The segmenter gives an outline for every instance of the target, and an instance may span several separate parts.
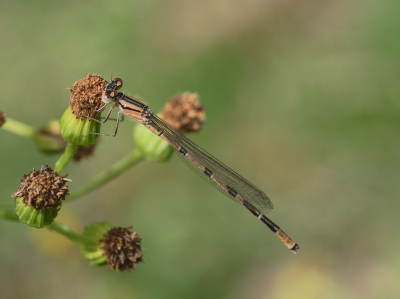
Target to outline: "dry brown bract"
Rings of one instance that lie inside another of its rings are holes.
[[[104,256],[110,268],[123,271],[126,270],[136,269],[136,263],[140,262],[144,262],[142,255],[142,250],[140,245],[141,237],[135,232],[131,232],[129,229],[133,227],[124,228],[116,227],[111,229],[105,239],[101,240],[101,248],[104,252]]]
[[[162,119],[166,121],[183,133],[191,133],[196,132],[204,125],[205,119],[205,114],[204,110],[199,101],[198,93],[185,92],[172,98],[165,106],[161,114]]]
[[[4,112],[1,110],[0,111],[0,127],[4,124],[6,120]]]
[[[73,158],[74,161],[77,162],[81,161],[82,159],[87,158],[93,155],[94,151],[95,148],[98,141],[98,139],[95,140],[97,141],[93,144],[84,146],[79,146]]]
[[[87,77],[76,81],[71,89],[70,105],[72,110],[74,114],[81,114],[86,115],[91,117],[95,117],[97,113],[92,109],[83,103],[86,103],[97,109],[98,109],[104,105],[102,101],[102,93],[104,86],[106,82],[104,79],[97,75],[88,74]]]
[[[52,169],[47,163],[44,167],[43,165],[40,170],[36,171],[34,170],[27,175],[24,175],[20,186],[12,196],[13,197],[22,197],[25,206],[33,206],[38,211],[44,211],[50,209],[61,209],[61,202],[68,194],[68,187],[64,185],[66,182],[71,180],[64,178],[68,175],[59,176],[57,172]]]

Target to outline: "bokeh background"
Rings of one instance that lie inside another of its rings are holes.
[[[0,74],[1,104],[8,116],[36,127],[59,118],[67,107],[70,93],[66,88],[89,73],[97,73],[107,80],[113,77],[124,78],[124,92],[138,96],[158,112],[170,97],[181,91],[198,92],[207,111],[207,123],[201,132],[190,138],[266,192],[276,206],[271,216],[301,247],[295,256],[261,223],[241,206],[230,201],[200,179],[175,156],[167,164],[144,162],[96,191],[64,206],[57,219],[79,232],[92,221],[107,221],[117,226],[132,226],[142,236],[146,262],[130,273],[116,273],[111,270],[89,266],[74,243],[45,229],[39,230],[0,219],[0,289],[2,298],[292,298],[400,298],[399,170],[400,162],[400,7],[397,1],[235,0],[57,1],[19,1],[3,0],[0,4]],[[30,140],[0,130],[0,187],[2,207],[12,205],[11,195],[19,185],[22,175],[47,163],[54,165],[59,156],[46,156],[38,152]],[[102,138],[94,156],[79,164],[70,163],[65,170],[73,181],[69,187],[77,188],[131,152],[134,147],[131,121],[124,121],[116,138]],[[101,127],[103,132],[113,132],[114,122]]]

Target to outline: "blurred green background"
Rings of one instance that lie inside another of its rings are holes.
[[[132,273],[116,273],[112,270],[89,266],[75,244],[45,229],[39,230],[0,219],[0,289],[2,298],[296,298],[399,298],[400,264],[399,199],[400,134],[400,7],[398,1],[295,1],[291,0],[159,1],[19,1],[3,0],[0,4],[0,84],[2,92],[0,106],[11,117],[37,127],[60,117],[68,105],[70,92],[66,88],[89,73],[97,73],[104,78],[121,77],[124,81],[123,91],[140,97],[155,111],[159,111],[170,97],[181,91],[198,92],[207,111],[207,123],[203,130],[190,138],[265,191],[276,205],[270,217],[301,246],[295,256],[259,221],[241,206],[230,201],[200,179],[175,156],[166,164],[143,162],[98,190],[63,207],[57,219],[79,232],[92,221],[107,221],[117,226],[132,226],[141,235],[147,264],[140,264]],[[39,154],[31,141],[0,129],[0,185],[2,206],[12,206],[11,195],[19,185],[22,175],[47,163],[54,164],[58,157]],[[134,148],[132,133],[133,121],[124,121],[116,138],[101,138],[95,156],[78,164],[71,163],[65,170],[69,174],[71,190],[76,188],[126,155]],[[114,122],[102,126],[102,132],[113,132]]]

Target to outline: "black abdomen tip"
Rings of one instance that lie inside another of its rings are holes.
[[[297,251],[299,248],[299,247],[297,243],[290,249],[293,253],[297,253]]]

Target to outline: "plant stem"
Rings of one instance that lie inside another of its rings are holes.
[[[6,121],[2,127],[2,129],[4,129],[15,134],[32,139],[34,137],[36,130],[32,127],[8,117],[7,116]]]
[[[55,169],[59,175],[60,174],[66,166],[73,157],[75,154],[79,146],[78,145],[74,145],[70,143],[68,143],[66,147],[64,152],[56,163],[55,165]]]
[[[84,237],[77,233],[72,230],[68,225],[62,223],[56,222],[54,222],[47,226],[46,226],[48,229],[53,230],[64,236],[75,243],[79,245],[81,245],[82,241],[83,241]]]
[[[123,172],[133,166],[139,162],[144,160],[144,157],[141,151],[136,148],[133,152],[119,161],[106,171],[100,174],[84,185],[77,189],[71,192],[69,197],[65,201],[70,201],[75,199],[96,189],[115,178]]]
[[[19,221],[19,217],[18,216],[15,212],[15,210],[7,209],[0,208],[0,217],[7,220],[14,221]]]

